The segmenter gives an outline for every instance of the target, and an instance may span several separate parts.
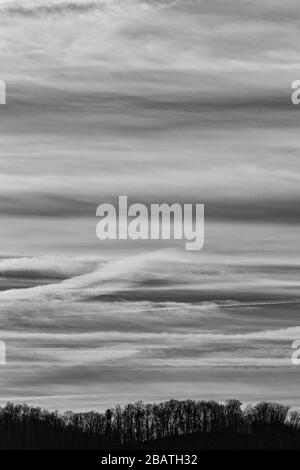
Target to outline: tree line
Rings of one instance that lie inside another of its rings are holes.
[[[261,443],[268,435],[275,443],[276,439],[288,446],[289,441],[293,447],[300,447],[300,412],[292,411],[286,406],[276,403],[264,402],[244,407],[239,400],[231,399],[223,403],[212,401],[176,400],[172,399],[161,403],[146,404],[141,401],[108,409],[104,412],[77,412],[67,411],[63,413],[53,412],[23,404],[8,403],[0,409],[0,449],[18,448],[23,449],[57,449],[61,448],[74,449],[113,449],[131,447],[142,448],[145,444],[151,442],[155,444],[171,441],[172,445],[184,438],[183,442],[190,442],[203,447],[207,441],[213,448],[227,439],[248,441],[258,436]],[[190,436],[194,437],[192,441],[187,440]]]

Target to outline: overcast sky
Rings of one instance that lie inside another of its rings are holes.
[[[300,78],[300,22],[298,0],[249,2],[244,0],[138,1],[127,0],[69,1],[0,1],[0,78],[7,83],[7,104],[0,107],[0,210],[1,338],[7,341],[9,363],[0,373],[2,401],[9,398],[52,407],[77,409],[113,405],[119,401],[170,398],[170,382],[175,397],[224,399],[233,395],[244,400],[279,399],[300,407],[297,397],[299,381],[290,364],[290,345],[300,334],[298,323],[300,179],[299,164],[299,137],[300,109],[290,103],[291,82]],[[172,247],[165,244],[106,245],[95,238],[96,208],[101,203],[117,199],[120,194],[128,195],[131,201],[190,201],[205,203],[206,221],[205,249],[199,254],[184,254],[183,245]]]
[[[5,1],[0,3],[0,19],[1,73],[7,84],[8,93],[7,106],[1,110],[1,211],[6,214],[94,214],[94,208],[108,195],[112,197],[121,192],[136,197],[192,198],[205,202],[214,202],[210,207],[210,215],[218,217],[222,211],[231,217],[233,212],[240,217],[252,217],[258,201],[264,209],[264,217],[271,217],[274,212],[285,219],[299,217],[299,145],[298,132],[300,113],[290,102],[291,82],[300,76],[299,54],[300,50],[299,18],[296,1],[262,1],[253,3],[246,1],[114,1]]]

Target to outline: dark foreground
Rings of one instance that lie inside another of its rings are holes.
[[[0,450],[19,449],[55,449],[112,451],[123,450],[152,451],[177,450],[212,450],[271,449],[275,450],[294,449],[300,450],[300,412],[290,411],[288,407],[279,404],[266,402],[243,408],[238,400],[229,400],[222,404],[212,401],[184,401],[171,400],[158,404],[146,404],[139,402],[122,407],[118,406],[103,413],[91,412],[80,413],[66,412],[62,414],[10,403],[0,409]]]

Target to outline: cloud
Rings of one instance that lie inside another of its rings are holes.
[[[0,2],[2,22],[0,32],[1,79],[7,81],[7,105],[1,109],[0,203],[2,256],[0,266],[1,334],[8,344],[8,364],[0,373],[2,397],[27,397],[31,402],[63,407],[86,407],[108,403],[139,398],[156,399],[170,398],[170,388],[179,397],[212,398],[222,399],[234,393],[243,399],[276,397],[295,402],[299,386],[289,361],[291,343],[299,334],[299,150],[298,109],[290,104],[290,85],[300,72],[298,44],[297,1],[263,0],[255,5],[245,0],[177,1],[34,1],[12,1]],[[178,249],[157,250],[158,245],[100,244],[95,235],[95,209],[102,202],[115,201],[119,194],[127,194],[132,202],[204,202],[207,208],[206,241],[204,251],[190,255]],[[17,290],[25,276],[29,282]]]
[[[101,199],[114,197],[122,191],[133,198],[143,198],[149,202],[153,198],[200,199],[208,205],[207,217],[217,220],[244,220],[289,223],[299,220],[298,142],[296,111],[290,104],[290,84],[299,71],[297,45],[299,32],[295,24],[295,1],[284,4],[264,0],[257,9],[245,2],[230,1],[225,9],[220,2],[92,1],[53,2],[1,2],[7,20],[0,33],[1,59],[5,66],[3,78],[7,80],[8,100],[3,116],[1,167],[1,197],[0,212],[5,215],[48,216],[88,216],[94,212]]]
[[[46,2],[34,1],[29,2],[25,5],[21,2],[16,1],[6,2],[1,6],[4,14],[13,15],[28,17],[57,14],[84,13],[104,8],[108,2],[104,1],[79,1],[59,2],[54,0]]]
[[[85,0],[71,0],[67,1],[55,0],[48,0],[46,3],[39,0],[34,0],[28,1],[24,7],[24,3],[17,0],[5,0],[0,3],[0,7],[5,14],[29,17],[57,14],[74,14],[79,13],[83,14],[99,10],[102,11],[108,9],[121,8],[126,6],[126,2],[121,0],[99,0],[95,1]],[[168,6],[177,3],[173,0],[166,0],[160,1],[152,0],[142,2],[142,6],[145,8],[156,7],[158,10]]]
[[[8,278],[25,278],[38,279],[49,278],[61,280],[81,274],[86,271],[90,271],[98,262],[93,258],[85,257],[75,259],[70,257],[62,256],[56,256],[48,255],[43,257],[27,257],[0,259],[0,276]]]

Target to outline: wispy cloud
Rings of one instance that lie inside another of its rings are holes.
[[[176,396],[194,396],[226,398],[231,392],[245,399],[270,396],[295,402],[299,387],[289,364],[290,342],[298,336],[299,268],[299,154],[298,109],[290,104],[290,83],[300,74],[298,1],[263,0],[254,4],[245,0],[149,1],[123,0],[23,1],[0,1],[0,40],[1,78],[7,81],[7,105],[1,109],[0,203],[1,231],[0,292],[2,334],[8,345],[8,366],[0,374],[2,397],[18,397],[55,406],[58,398],[60,407],[83,406],[140,398],[169,398],[170,384]],[[162,244],[100,244],[95,235],[95,209],[102,202],[115,201],[119,194],[128,194],[130,201],[202,202],[206,204],[205,249],[192,256]],[[289,390],[283,390],[283,380],[289,381]]]

